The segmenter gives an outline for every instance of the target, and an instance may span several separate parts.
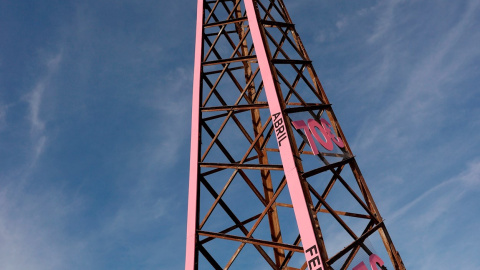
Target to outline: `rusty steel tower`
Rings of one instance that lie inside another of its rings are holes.
[[[381,269],[405,269],[400,256],[395,248],[320,82],[292,21],[282,0],[198,0],[192,114],[191,156],[185,270],[202,269],[352,269],[356,270]]]

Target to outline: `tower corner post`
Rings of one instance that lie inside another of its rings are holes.
[[[189,186],[188,193],[188,203],[186,247],[185,270],[192,270],[197,269],[198,254],[196,247],[198,241],[196,232],[198,224],[198,183],[199,167],[198,163],[200,154],[199,149],[200,145],[200,112],[201,92],[202,88],[201,81],[202,65],[203,43],[204,0],[197,0],[197,7],[196,33],[195,46],[195,52],[194,69],[192,103],[192,115],[191,138],[190,161]]]

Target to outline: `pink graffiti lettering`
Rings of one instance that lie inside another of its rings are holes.
[[[368,270],[368,269],[364,262],[361,262],[361,263],[354,267],[352,270]]]
[[[306,136],[308,142],[311,147],[314,154],[318,154],[319,152],[314,140],[313,141],[313,137],[326,149],[330,151],[333,150],[333,143],[334,143],[341,148],[345,147],[345,145],[341,138],[337,137],[332,133],[331,129],[331,125],[325,119],[321,119],[320,123],[313,119],[308,119],[308,126],[304,120],[293,121],[292,124],[297,130],[301,129]]]
[[[382,259],[377,255],[375,254],[371,254],[373,255],[370,255],[369,259],[372,270],[378,270],[377,265],[376,266],[377,262],[380,266],[384,266],[384,263]]]
[[[377,265],[377,264],[381,266],[381,267],[384,266],[384,262],[383,261],[379,256],[375,254],[371,254],[369,258],[369,262],[372,270],[378,270]],[[368,270],[368,269],[364,262],[362,262],[360,263],[351,270]]]

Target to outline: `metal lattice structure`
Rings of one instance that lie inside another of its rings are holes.
[[[363,260],[369,260],[372,269],[383,268],[406,269],[392,242],[378,210],[302,43],[282,0],[198,0],[192,118],[191,160],[187,231],[186,269],[352,269],[356,270],[367,269]],[[384,244],[383,252],[391,260],[384,263],[372,246],[376,239]]]

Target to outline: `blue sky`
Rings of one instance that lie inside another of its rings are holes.
[[[24,1],[2,0],[0,6],[0,269],[182,269],[184,260],[192,79],[196,1],[107,1]],[[408,269],[476,269],[480,263],[478,253],[480,214],[480,88],[480,2],[476,0],[452,1],[322,1],[298,0],[285,3],[309,54],[395,243]]]

